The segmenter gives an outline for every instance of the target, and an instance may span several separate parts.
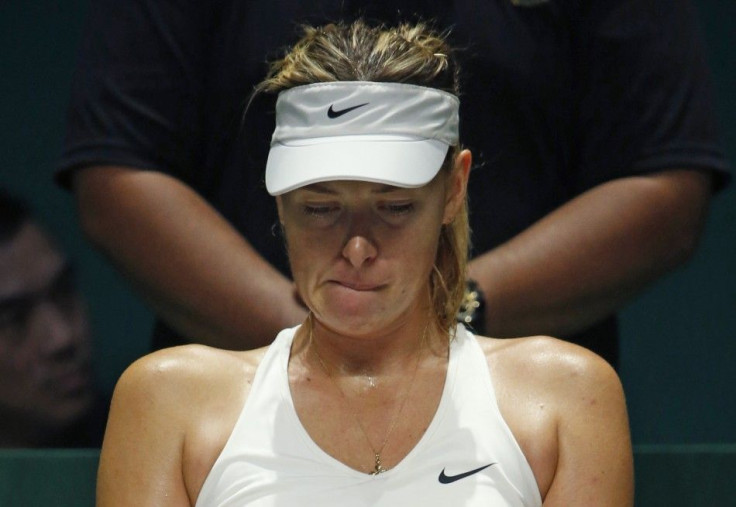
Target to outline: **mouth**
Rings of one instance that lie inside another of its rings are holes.
[[[364,283],[347,281],[334,280],[333,283],[351,290],[358,292],[371,292],[379,290],[385,286],[381,284]]]
[[[55,391],[63,395],[73,395],[73,394],[86,391],[89,387],[91,380],[91,370],[88,364],[83,364],[61,371],[55,372],[47,378],[47,384]]]

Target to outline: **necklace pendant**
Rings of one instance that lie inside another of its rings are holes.
[[[387,469],[382,466],[380,454],[376,453],[375,456],[375,466],[373,471],[372,471],[370,475],[377,475],[383,473],[387,471]]]

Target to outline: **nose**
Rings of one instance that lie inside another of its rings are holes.
[[[373,242],[364,236],[355,234],[350,237],[345,244],[342,253],[343,257],[350,262],[355,269],[360,268],[369,263],[377,256],[377,249]]]
[[[52,301],[44,301],[38,305],[34,316],[33,333],[40,352],[47,356],[63,355],[73,350],[77,343],[81,329],[79,324],[80,314],[80,309],[76,303],[70,308],[61,307]]]

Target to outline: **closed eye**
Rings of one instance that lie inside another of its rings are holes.
[[[339,209],[335,206],[329,205],[304,205],[302,209],[303,213],[310,216],[317,217],[323,217],[328,215],[333,212]]]
[[[414,204],[410,202],[408,203],[390,203],[384,205],[385,210],[394,215],[405,215],[411,213],[414,209]]]

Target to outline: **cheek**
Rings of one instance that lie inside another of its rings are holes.
[[[324,264],[334,257],[335,246],[333,244],[335,240],[312,232],[307,232],[299,230],[295,231],[291,231],[286,227],[284,231],[285,236],[287,253],[288,255],[293,278],[298,284],[307,279]]]
[[[420,246],[434,258],[437,246],[439,242],[440,232],[443,226],[443,221],[444,209],[438,206],[420,221],[417,227],[414,227],[414,233],[415,237],[413,240],[417,246]]]
[[[34,371],[33,364],[30,358],[33,357],[33,352],[28,346],[27,340],[21,347],[0,347],[0,353],[2,357],[0,357],[0,383],[6,385],[21,384],[25,384]],[[6,378],[11,383],[5,384]]]
[[[424,280],[428,278],[436,259],[439,231],[432,223],[424,227],[416,227],[392,239],[386,253],[390,250],[392,252],[390,256],[399,260],[406,275],[419,280]]]

